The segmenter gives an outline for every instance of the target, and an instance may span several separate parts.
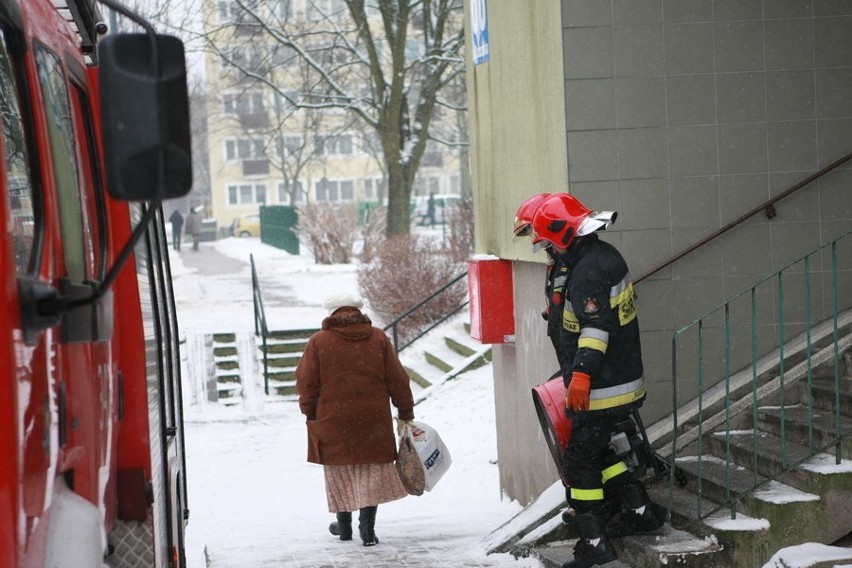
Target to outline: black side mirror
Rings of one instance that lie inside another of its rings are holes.
[[[98,44],[101,108],[108,192],[116,199],[128,201],[146,201],[168,199],[187,195],[192,185],[189,109],[184,51],[182,41],[172,36],[143,34],[116,34],[102,39]]]

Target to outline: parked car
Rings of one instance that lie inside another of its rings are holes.
[[[257,214],[247,214],[234,219],[231,226],[231,234],[236,237],[259,237],[261,233],[260,224],[260,216]]]
[[[448,221],[451,208],[457,205],[461,199],[461,195],[451,194],[434,194],[434,219],[429,219],[429,196],[419,196],[415,198],[415,204],[413,216],[412,218],[417,226],[428,226],[434,224],[443,224]]]

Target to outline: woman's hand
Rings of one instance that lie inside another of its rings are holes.
[[[406,425],[411,426],[412,421],[408,420],[405,420],[397,418],[397,433],[399,437],[402,437],[404,433]]]

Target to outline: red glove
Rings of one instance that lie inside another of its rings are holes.
[[[590,399],[590,375],[579,371],[573,371],[566,398],[566,407],[575,411],[588,410]]]

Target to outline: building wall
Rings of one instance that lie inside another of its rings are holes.
[[[469,69],[474,191],[477,199],[477,249],[514,262],[516,326],[528,326],[531,313],[540,312],[543,271],[538,279],[532,266],[545,260],[529,254],[529,243],[512,243],[508,236],[515,209],[526,196],[543,191],[570,191],[592,208],[619,210],[618,222],[602,236],[621,249],[635,278],[852,150],[852,6],[849,2],[797,0],[563,0],[558,8],[552,3],[487,0],[492,60]],[[647,424],[671,411],[671,345],[673,331],[797,258],[852,229],[852,164],[847,164],[776,205],[774,219],[759,214],[711,243],[637,285],[648,398],[642,412]],[[554,472],[525,473],[546,449],[543,443],[513,446],[504,439],[512,435],[528,443],[538,433],[535,419],[521,425],[516,401],[500,399],[501,394],[520,397],[522,390],[538,382],[537,361],[549,351],[548,343],[519,332],[515,344],[495,348],[499,449],[501,474],[507,494],[523,501],[556,480]],[[815,279],[812,319],[824,318],[831,306],[826,278]],[[850,279],[848,263],[840,267],[841,307],[849,305]],[[801,311],[785,317],[786,338],[803,328]],[[778,325],[778,308],[761,307],[761,325]],[[792,281],[784,289],[799,292],[803,285]],[[777,301],[777,290],[768,290],[768,302]],[[558,72],[553,69],[555,53],[560,55]],[[561,89],[561,108],[552,100]],[[561,85],[554,85],[550,72],[558,75]],[[692,382],[682,390],[695,394]]]

